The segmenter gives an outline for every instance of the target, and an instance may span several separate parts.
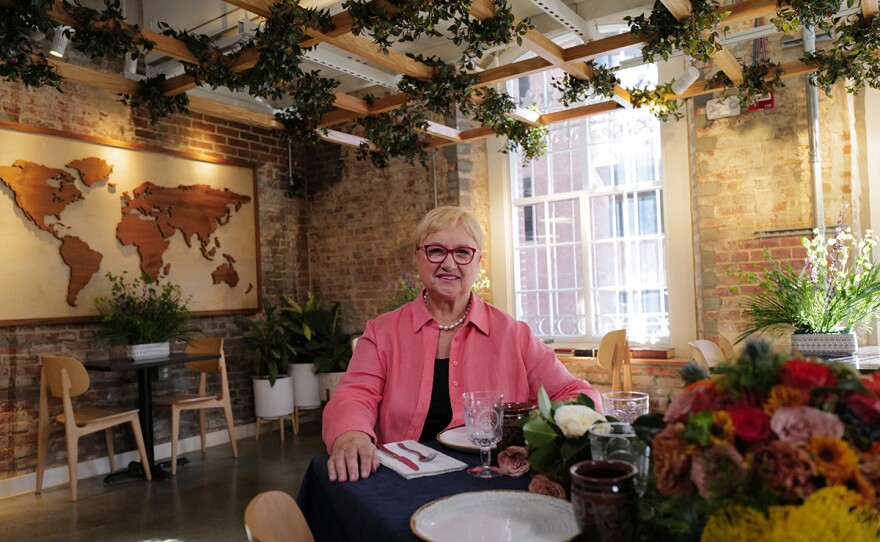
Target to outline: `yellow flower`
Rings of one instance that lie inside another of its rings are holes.
[[[787,385],[780,384],[772,387],[768,398],[763,408],[765,413],[768,416],[772,417],[775,412],[779,407],[786,406],[803,406],[807,404],[808,398],[804,391]]]
[[[827,542],[831,540],[845,540],[849,542],[877,541],[877,533],[880,528],[880,517],[873,509],[858,506],[859,496],[843,487],[838,486],[821,489],[806,499],[802,505],[771,506],[767,517],[753,509],[740,505],[730,506],[718,511],[710,517],[702,534],[701,542],[791,542]]]
[[[820,436],[814,436],[805,448],[811,455],[819,473],[825,477],[827,485],[840,485],[853,476],[857,469],[858,463],[858,456],[848,443],[836,438]]]
[[[713,444],[730,443],[734,443],[735,433],[734,426],[731,418],[728,412],[723,410],[712,412],[712,426],[710,430],[710,442]]]

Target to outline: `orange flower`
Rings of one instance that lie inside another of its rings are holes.
[[[858,494],[860,498],[856,501],[858,505],[873,506],[876,501],[876,492],[873,486],[865,477],[862,473],[856,469],[849,478],[842,480],[840,485],[844,486],[848,489]]]
[[[687,390],[685,391],[701,387],[706,387],[710,389],[714,389],[714,382],[711,380],[699,380],[688,385],[683,389]]]
[[[712,426],[710,429],[710,441],[713,445],[725,443],[734,443],[735,431],[732,419],[727,411],[719,410],[712,413]]]
[[[857,472],[858,462],[858,456],[849,444],[842,440],[830,437],[814,436],[806,447],[818,469],[819,473],[825,477],[827,485],[840,485],[850,478]]]
[[[779,407],[786,406],[803,406],[807,404],[808,400],[808,394],[803,390],[786,385],[781,384],[772,387],[768,398],[763,408],[766,414],[771,417]]]

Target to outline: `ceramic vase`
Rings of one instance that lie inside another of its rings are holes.
[[[637,538],[639,514],[639,501],[635,486],[636,468],[627,462],[612,460],[585,461],[574,464],[570,469],[571,479],[571,499],[576,518],[582,531],[581,539],[593,542],[634,542]]]
[[[791,342],[792,350],[810,356],[838,357],[843,356],[849,356],[853,354],[857,351],[857,338],[855,333],[794,333],[791,338]]]
[[[132,345],[126,346],[126,356],[135,361],[140,361],[168,357],[170,354],[170,342],[162,342],[160,343],[151,343]]]

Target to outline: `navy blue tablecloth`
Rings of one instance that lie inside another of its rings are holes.
[[[338,542],[351,541],[380,542],[415,541],[419,539],[410,530],[410,517],[420,507],[436,499],[464,492],[487,490],[526,490],[529,482],[529,476],[514,478],[504,476],[492,479],[477,479],[467,474],[465,470],[439,475],[407,480],[388,468],[382,467],[368,478],[352,483],[328,482],[327,457],[312,459],[305,475],[297,500],[317,542]],[[472,466],[479,463],[479,456],[452,451],[435,442],[424,443]]]

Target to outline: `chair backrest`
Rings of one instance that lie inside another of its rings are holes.
[[[56,397],[63,397],[64,391],[64,387],[62,371],[66,371],[70,382],[69,396],[74,397],[80,395],[89,389],[90,381],[88,374],[81,362],[73,358],[61,356],[41,355],[40,360],[44,370],[44,374],[48,383],[48,388],[52,395]]]
[[[721,348],[714,342],[707,340],[696,340],[689,342],[692,356],[695,360],[706,368],[710,368],[727,360]]]
[[[185,364],[188,370],[200,372],[217,372],[221,371],[220,363],[224,356],[223,348],[224,344],[223,338],[217,337],[205,336],[190,340],[185,348],[185,352],[190,355],[207,354],[220,354],[221,358],[217,359],[191,362]]]
[[[733,346],[727,338],[722,335],[718,335],[718,344],[720,347],[726,360],[732,360],[735,356],[735,354]]]
[[[258,494],[250,502],[245,511],[244,520],[249,542],[315,542],[307,522],[296,502],[289,494],[281,491],[267,491]]]
[[[625,329],[609,331],[601,338],[597,353],[597,361],[602,368],[612,373],[612,391],[632,391],[632,381],[629,348]]]

